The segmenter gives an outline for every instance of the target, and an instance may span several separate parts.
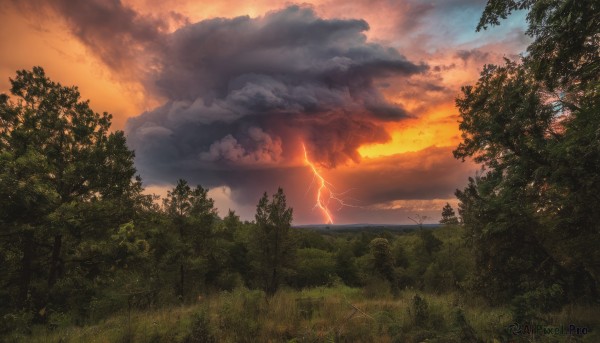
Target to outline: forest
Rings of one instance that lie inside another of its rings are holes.
[[[588,0],[489,0],[476,30],[492,29],[515,11],[527,11],[527,33],[532,39],[526,53],[501,65],[485,65],[476,84],[463,87],[456,99],[462,141],[453,152],[456,159],[473,159],[482,169],[456,192],[459,208],[443,207],[440,227],[433,228],[420,221],[411,230],[319,230],[292,227],[294,214],[281,188],[274,194],[258,194],[254,221],[242,221],[234,211],[220,213],[205,188],[180,179],[164,198],[146,194],[134,165],[135,152],[128,148],[124,132],[111,130],[111,114],[94,112],[75,86],[64,86],[51,80],[41,67],[19,71],[10,80],[10,94],[0,94],[0,341],[11,342],[533,342],[600,342],[600,70],[600,2]]]

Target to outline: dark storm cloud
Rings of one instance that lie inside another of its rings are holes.
[[[217,18],[186,25],[169,34],[169,19],[143,16],[118,1],[56,2],[42,6],[41,2],[32,0],[27,3],[50,9],[63,16],[74,34],[116,72],[131,69],[148,90],[167,100],[162,106],[130,119],[127,126],[128,142],[136,152],[136,164],[147,184],[170,183],[181,177],[208,187],[227,185],[233,189],[233,199],[241,203],[254,203],[258,194],[272,186],[286,186],[296,199],[306,192],[305,180],[310,180],[309,169],[298,164],[304,142],[311,158],[324,166],[331,167],[360,159],[357,149],[363,144],[387,142],[386,123],[405,119],[410,116],[402,105],[388,101],[381,93],[377,85],[427,72],[427,65],[409,61],[395,49],[367,41],[364,33],[370,28],[364,20],[321,19],[310,7],[293,6],[258,17]]]
[[[160,18],[142,15],[117,0],[74,2],[59,0],[48,3],[37,0],[16,2],[24,10],[53,11],[64,18],[74,35],[109,66],[119,73],[135,77],[146,85],[146,89],[167,99],[164,105],[130,120],[127,129],[131,146],[137,151],[140,170],[155,168],[154,163],[215,169],[281,165],[297,154],[300,142],[304,142],[314,159],[329,168],[358,158],[357,148],[366,143],[386,142],[389,137],[383,126],[385,122],[401,120],[409,116],[402,105],[387,101],[375,85],[375,79],[406,77],[427,71],[427,65],[410,62],[395,49],[367,42],[364,32],[370,28],[364,20],[321,19],[309,6],[291,6],[255,19],[246,16],[229,19],[218,18],[185,25],[173,33],[168,33],[170,21],[186,22],[181,16],[171,14]]]
[[[469,50],[460,50],[456,52],[456,56],[462,60],[464,60],[463,61],[465,65],[471,60],[477,63],[482,63],[489,60],[490,56],[489,52],[482,51],[477,49],[473,49]]]
[[[214,184],[232,184],[233,180],[214,170],[235,170],[233,179],[251,169],[279,168],[290,163],[301,152],[301,143],[305,143],[312,158],[329,168],[360,157],[356,149],[366,143],[384,142],[390,138],[384,128],[385,122],[402,120],[410,115],[401,105],[388,102],[377,88],[376,81],[390,77],[406,77],[426,71],[427,66],[409,61],[394,49],[367,42],[364,33],[369,27],[364,20],[327,20],[319,18],[310,7],[293,6],[257,18],[212,19],[185,26],[165,38],[160,69],[148,79],[161,95],[169,99],[165,105],[129,120],[127,129],[130,143],[137,153],[139,166],[144,171],[154,169],[150,182],[164,180],[173,168],[181,172],[187,170],[219,176],[205,176]]]

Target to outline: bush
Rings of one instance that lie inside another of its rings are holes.
[[[206,310],[203,309],[192,316],[192,321],[190,329],[190,333],[184,338],[183,343],[209,343],[218,342],[213,333],[213,330],[210,324],[210,319],[208,315]]]
[[[460,342],[478,342],[475,332],[471,325],[470,325],[466,319],[463,311],[458,307],[453,313],[453,322],[454,330]]]
[[[328,284],[332,277],[336,272],[336,262],[332,253],[323,250],[311,248],[306,248],[297,250],[297,260],[299,261],[295,278],[295,285],[300,288],[319,286]]]
[[[417,293],[413,298],[411,306],[409,311],[410,311],[413,321],[413,325],[420,327],[425,327],[429,318],[429,308],[427,301],[423,298],[421,298]]]
[[[559,309],[564,302],[563,293],[563,289],[559,284],[554,284],[548,288],[541,287],[512,299],[511,308],[513,315],[513,320],[518,323],[522,323],[534,319],[535,315],[540,312],[545,312]]]

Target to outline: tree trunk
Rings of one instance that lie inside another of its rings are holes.
[[[56,235],[55,234],[50,266],[50,271],[48,279],[48,285],[50,289],[56,282],[58,276],[58,272],[60,265],[60,256],[62,244],[62,235],[58,234],[60,235]]]
[[[180,265],[180,290],[179,295],[181,299],[182,302],[184,298],[184,289],[185,271],[184,264],[183,261]],[[182,243],[185,243],[184,239],[184,235],[183,224],[179,224],[179,231],[180,239]]]
[[[180,265],[180,293],[181,301],[183,301],[184,295],[184,280],[185,274],[184,267],[183,263],[181,264]]]
[[[273,295],[274,295],[278,287],[277,282],[278,275],[277,274],[277,267],[274,267],[273,269],[271,281],[267,291],[268,295],[272,296]]]
[[[21,306],[24,306],[27,300],[28,295],[31,281],[32,269],[32,263],[34,258],[33,239],[33,232],[29,231],[25,231],[23,234],[22,248],[23,256],[21,260],[21,276],[19,293],[19,297],[18,299]]]

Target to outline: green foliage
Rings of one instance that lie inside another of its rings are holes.
[[[362,293],[365,298],[370,299],[384,299],[389,298],[393,296],[392,288],[392,284],[387,280],[379,276],[370,275],[363,280]],[[396,291],[394,289],[394,294]]]
[[[433,231],[425,229],[421,229],[419,232],[419,236],[421,241],[421,245],[426,253],[431,256],[434,253],[440,250],[442,243],[438,238],[434,236]]]
[[[310,230],[298,230],[293,234],[295,234],[298,248],[313,248],[321,250],[331,251],[333,248],[332,244],[326,240],[325,236],[317,232]]]
[[[202,285],[211,261],[217,258],[208,247],[214,247],[214,243],[210,245],[208,243],[213,233],[213,227],[217,220],[217,211],[214,207],[214,201],[208,197],[208,190],[198,186],[192,189],[185,180],[179,180],[174,189],[168,192],[167,196],[163,201],[163,207],[170,226],[170,233],[178,238],[173,238],[174,246],[164,255],[171,263],[175,262],[178,266],[177,293],[180,299],[184,300],[190,297],[189,291],[198,291],[197,285]],[[221,264],[215,260],[213,266]]]
[[[414,325],[419,327],[423,327],[426,325],[429,318],[429,306],[426,300],[417,294],[412,298],[412,304],[411,302],[410,312]]]
[[[94,113],[87,101],[82,101],[76,87],[65,87],[48,79],[42,67],[34,67],[31,71],[21,70],[11,82],[12,97],[0,96],[0,223],[0,243],[5,272],[0,275],[0,283],[6,290],[1,296],[0,314],[10,313],[26,307],[31,312],[28,317],[37,322],[47,321],[49,314],[65,312],[76,304],[64,295],[65,287],[78,290],[77,320],[84,321],[91,296],[102,283],[97,281],[110,272],[113,262],[107,258],[106,242],[119,226],[130,221],[146,199],[141,193],[140,179],[134,179],[133,152],[127,148],[124,133],[120,131],[110,132],[111,115]]]
[[[476,273],[472,287],[496,304],[514,299],[535,298],[558,285],[564,293],[561,299],[555,299],[557,307],[573,299],[593,299],[597,297],[600,272],[600,256],[593,247],[600,241],[598,210],[598,170],[600,159],[598,151],[600,70],[598,51],[600,27],[597,2],[564,0],[499,0],[488,2],[478,28],[499,24],[499,18],[504,18],[516,10],[528,10],[528,32],[534,39],[528,50],[528,55],[518,61],[506,61],[503,66],[486,65],[476,86],[463,87],[462,94],[456,101],[461,117],[460,126],[463,140],[454,152],[455,157],[464,159],[470,157],[484,166],[484,174],[470,179],[467,188],[456,193],[460,201],[459,211],[467,231],[467,239],[475,254]]]
[[[183,339],[182,343],[210,343],[217,342],[212,329],[207,309],[203,309],[193,315],[192,316],[192,320],[190,328],[190,333]]]
[[[224,302],[218,313],[220,330],[226,332],[233,342],[253,342],[261,327],[261,323],[256,319],[264,312],[265,294],[260,291],[250,291],[243,289],[239,289],[231,293],[224,293]]]
[[[453,326],[456,333],[458,337],[457,337],[460,342],[477,342],[481,341],[477,338],[475,331],[471,325],[470,325],[465,316],[463,309],[457,308],[452,312],[453,318]]]
[[[353,253],[349,244],[343,241],[335,255],[335,273],[343,280],[346,285],[357,286],[360,282],[359,271],[356,262],[356,258]]]
[[[296,286],[301,288],[308,287],[320,286],[328,284],[333,278],[336,272],[335,265],[335,260],[333,254],[319,249],[311,248],[306,248],[302,249],[298,249],[296,253],[297,261],[296,275],[294,278]]]
[[[389,243],[387,239],[381,238],[377,238],[371,241],[370,246],[371,253],[373,260],[373,267],[375,272],[385,279],[387,279],[391,284],[395,285],[394,264],[394,259],[391,252],[391,248]]]
[[[273,196],[270,203],[266,192],[257,204],[256,223],[256,231],[252,238],[251,245],[254,265],[259,283],[268,295],[272,295],[276,292],[285,276],[290,273],[294,263],[296,244],[291,236],[292,209],[287,207],[286,198],[281,187]]]
[[[537,78],[543,80],[551,90],[557,87],[578,88],[597,87],[598,80],[597,76],[600,71],[600,62],[598,58],[598,53],[600,26],[600,19],[597,14],[600,9],[597,1],[591,0],[490,0],[487,5],[476,30],[485,29],[490,25],[500,25],[499,19],[505,19],[513,12],[519,10],[529,10],[527,17],[529,26],[527,32],[535,40],[528,48],[527,62],[535,73]]]
[[[195,338],[214,339],[219,342],[316,342],[333,341],[370,342],[488,342],[512,340],[516,337],[506,335],[508,326],[513,322],[507,307],[493,308],[471,301],[465,303],[458,308],[454,305],[459,294],[434,295],[420,292],[419,298],[427,303],[426,318],[421,326],[414,325],[414,291],[401,292],[395,302],[385,298],[365,299],[361,295],[360,289],[337,286],[294,291],[289,289],[280,291],[266,302],[264,292],[239,289],[234,291],[211,294],[197,304],[172,306],[141,311],[135,310],[130,313],[117,313],[92,326],[58,326],[51,330],[37,326],[30,327],[31,334],[17,333],[2,338],[5,342],[74,342],[117,342],[127,338],[134,342],[184,342],[195,332]],[[599,326],[598,305],[575,305],[564,310],[539,313],[538,323],[556,323],[573,322],[591,328]],[[598,335],[593,331],[584,336],[572,337],[581,342],[597,342]],[[537,342],[553,341],[562,337],[536,336]],[[311,299],[304,305],[299,305],[296,299]],[[302,315],[301,308],[308,310],[311,315]]]

